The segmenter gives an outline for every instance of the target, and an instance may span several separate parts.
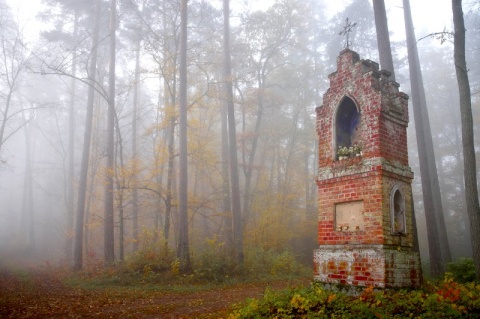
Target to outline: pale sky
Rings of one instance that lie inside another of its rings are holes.
[[[452,20],[451,0],[411,0],[410,2],[417,38],[421,37],[429,33],[443,31],[444,27],[451,30]],[[20,21],[23,26],[30,27],[35,21],[35,16],[39,9],[41,0],[7,0],[13,11],[20,13]],[[399,33],[404,34],[402,0],[385,0],[387,11],[390,32],[395,40],[400,36]],[[336,0],[332,1],[328,1],[328,9],[331,13],[340,11],[351,0]],[[255,8],[267,5],[272,0],[258,0],[256,1],[250,1]],[[231,6],[240,5],[246,0],[232,0]],[[215,3],[221,3],[221,0],[211,0]],[[37,29],[34,25],[32,29]]]
[[[451,0],[410,0],[413,21],[415,28],[415,32],[417,39],[425,36],[430,33],[440,32],[447,28],[447,30],[452,30],[452,9]],[[405,38],[403,15],[403,0],[385,0],[388,19],[389,29],[393,40]]]
[[[431,33],[444,31],[444,28],[452,31],[452,19],[451,0],[410,0],[410,2],[417,40]],[[24,28],[25,34],[33,40],[37,38],[38,32],[41,28],[35,17],[41,6],[41,0],[6,0],[11,7],[14,14],[18,12],[19,19],[18,24]],[[392,41],[404,41],[405,35],[403,20],[403,0],[385,0],[388,19],[389,29]],[[231,0],[231,8],[234,9],[244,6],[247,1],[250,8],[268,7],[274,0],[258,0],[254,1],[238,0]],[[327,2],[328,17],[339,11],[348,4],[351,0],[332,0]],[[221,6],[222,0],[210,0],[214,5]]]

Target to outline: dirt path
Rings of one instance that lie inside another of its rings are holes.
[[[281,281],[270,283],[245,284],[228,287],[215,288],[203,291],[184,291],[180,292],[151,289],[130,288],[126,287],[100,289],[91,291],[73,288],[62,284],[53,274],[43,271],[27,272],[23,274],[14,274],[6,270],[0,270],[0,318],[227,318],[233,304],[242,302],[247,298],[261,297],[267,286],[273,289],[284,289],[294,285],[308,285],[308,279],[298,280],[294,282]]]

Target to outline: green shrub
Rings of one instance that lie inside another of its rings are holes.
[[[225,247],[223,242],[219,241],[216,236],[206,240],[201,251],[194,255],[193,261],[194,275],[197,281],[205,281],[223,282],[237,279],[250,280],[266,280],[290,277],[307,276],[311,276],[311,269],[297,262],[294,255],[288,251],[280,253],[271,250],[267,250],[258,247],[245,249],[244,265],[237,265]]]
[[[475,268],[474,264],[473,259],[469,258],[465,258],[461,257],[457,261],[453,262],[447,264],[447,271],[452,274],[453,277],[457,282],[462,283],[472,282],[476,280]]]
[[[246,249],[244,267],[246,276],[251,279],[268,279],[273,277],[278,278],[282,278],[296,276],[311,276],[311,268],[299,263],[291,252],[287,251],[279,253],[272,250],[266,250],[260,247]]]
[[[173,272],[175,264],[175,257],[173,253],[166,245],[161,235],[156,233],[153,231],[144,229],[139,237],[140,245],[137,251],[126,258],[122,268],[125,273],[141,275],[145,278],[157,276],[155,274]]]
[[[231,252],[226,248],[224,243],[214,236],[205,240],[201,247],[191,254],[193,273],[186,275],[180,274],[178,261],[172,251],[166,247],[163,237],[152,231],[144,230],[139,239],[141,244],[136,252],[129,255],[115,272],[115,276],[121,278],[132,277],[128,280],[140,279],[145,282],[164,282],[172,279],[186,283],[202,283],[209,282],[222,283],[240,280],[261,280],[282,279],[303,276],[311,277],[311,268],[299,263],[291,252],[287,251],[279,253],[272,250],[266,250],[257,247],[245,250],[245,257],[243,265],[237,265],[231,256]]]
[[[447,276],[442,281],[436,284],[428,284],[421,290],[380,290],[376,291],[371,287],[367,287],[357,296],[347,295],[343,293],[326,289],[320,284],[315,283],[308,287],[299,288],[276,292],[267,289],[262,299],[249,299],[243,304],[238,306],[229,317],[230,319],[253,318],[372,318],[477,318],[480,311],[480,285],[471,282],[465,284],[457,283],[451,277]]]
[[[289,251],[286,251],[278,255],[273,258],[273,262],[271,266],[270,273],[273,275],[284,274],[288,275],[297,273],[296,272],[298,266],[299,268],[299,266],[294,257]]]
[[[229,278],[235,271],[235,266],[226,249],[224,242],[220,241],[217,236],[212,236],[214,237],[205,240],[202,250],[198,254],[194,255],[193,261],[194,267],[194,273],[195,279],[202,281],[207,281],[222,282]]]

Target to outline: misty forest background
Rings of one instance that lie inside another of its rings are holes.
[[[315,107],[322,104],[322,95],[328,88],[328,74],[336,70],[336,57],[344,47],[345,38],[339,35],[347,19],[358,24],[350,35],[351,47],[362,59],[379,60],[373,8],[369,0],[354,0],[336,15],[326,16],[326,0],[277,0],[266,10],[254,10],[255,5],[232,8],[230,23],[231,80],[236,133],[235,144],[228,137],[227,113],[228,95],[224,95],[224,28],[221,1],[188,0],[188,46],[182,51],[179,0],[118,0],[113,11],[109,1],[44,0],[44,11],[37,13],[44,29],[39,38],[32,37],[29,30],[18,24],[16,14],[9,9],[5,0],[0,1],[0,254],[25,254],[42,262],[76,264],[77,268],[96,263],[128,260],[140,254],[155,254],[159,265],[168,267],[186,256],[190,267],[195,268],[206,258],[250,262],[252,255],[287,252],[299,262],[312,265],[312,250],[317,246],[317,138],[315,130]],[[459,99],[453,57],[452,21],[445,21],[445,29],[432,38],[423,30],[415,30],[423,77],[448,240],[453,260],[472,255],[468,219],[465,204]],[[464,8],[469,72],[477,155],[480,148],[478,130],[480,123],[480,11],[478,1],[465,1]],[[422,263],[428,264],[428,245],[413,114],[411,109],[408,132],[410,164],[415,174],[413,190]],[[406,42],[391,40],[396,79],[402,91],[411,95]],[[182,52],[186,54],[187,104],[187,144],[182,146],[179,105]],[[230,159],[232,146],[238,158],[238,198],[232,196]],[[186,180],[188,202],[179,197],[179,189]],[[111,12],[116,18],[115,38],[110,36]],[[187,205],[186,232],[181,213],[182,205]],[[388,11],[386,15],[403,15],[402,8]],[[187,148],[187,161],[182,164],[181,147]],[[240,201],[240,215],[232,214],[236,201]],[[405,29],[390,29],[390,34],[405,34]],[[108,205],[113,207],[113,215],[108,214]],[[114,249],[106,253],[105,243]],[[97,2],[100,14],[94,15]],[[91,137],[85,134],[91,125]]]

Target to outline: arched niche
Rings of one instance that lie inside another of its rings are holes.
[[[400,189],[396,185],[392,190],[390,198],[391,220],[392,221],[391,230],[393,234],[406,234],[406,227],[405,204],[405,200],[403,195]]]
[[[336,114],[334,118],[335,135],[334,146],[335,151],[334,153],[337,160],[341,154],[339,154],[339,150],[355,146],[359,148],[356,153],[360,152],[361,122],[361,114],[355,102],[349,97],[345,96],[337,108]],[[349,154],[349,156],[357,155],[355,154]]]

